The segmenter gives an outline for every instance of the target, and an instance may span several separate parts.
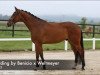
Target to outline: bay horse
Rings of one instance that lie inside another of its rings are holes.
[[[83,68],[85,67],[84,52],[83,41],[82,32],[80,28],[77,24],[70,22],[63,22],[59,23],[53,22],[48,22],[39,18],[35,16],[29,12],[22,10],[19,9],[15,7],[15,11],[12,15],[10,19],[8,20],[7,25],[8,27],[13,25],[18,22],[24,22],[24,23],[28,28],[31,34],[31,39],[34,44],[35,44],[36,60],[36,67],[39,67],[39,63],[38,65],[39,59],[39,55],[41,58],[42,62],[45,62],[43,55],[43,50],[42,45],[45,44],[49,44],[56,43],[60,42],[64,40],[68,40],[71,46],[75,56],[75,66],[74,68],[75,70],[78,62],[79,57],[80,58],[82,63],[82,70],[86,70]],[[45,63],[43,66],[43,69],[46,69]]]

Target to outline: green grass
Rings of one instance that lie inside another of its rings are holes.
[[[100,41],[96,41],[96,49],[100,49]]]
[[[53,44],[44,44],[43,46],[44,50],[64,50],[64,42],[59,42],[61,43]]]
[[[30,41],[8,41],[6,42],[0,42],[0,51],[19,51],[32,50],[32,42]],[[52,44],[44,44],[43,47],[44,50],[63,50],[64,48],[64,42],[60,42],[62,43]]]
[[[22,32],[15,31],[14,39],[15,38],[26,38],[30,37],[30,33],[26,31],[20,31]],[[0,31],[0,38],[12,38],[12,32],[10,31]]]
[[[0,51],[22,51],[29,50],[27,51],[32,50],[32,42],[30,41],[9,41],[5,42],[0,42]],[[64,42],[60,42],[62,43],[52,44],[45,44],[43,45],[43,49],[47,51],[54,50],[64,50]],[[92,42],[85,41],[84,44],[84,46],[85,50],[92,49]],[[100,49],[100,41],[97,41],[96,44],[96,49]],[[71,48],[69,44],[68,46],[68,50],[71,50]]]
[[[94,42],[91,41],[84,41],[84,49],[87,50],[92,49],[92,45],[94,45],[92,43]],[[96,49],[100,49],[100,41],[96,41]],[[68,44],[68,50],[71,50],[71,47],[69,43]]]
[[[7,41],[5,42],[0,42],[0,51],[21,51],[25,50],[23,51],[27,50],[31,50],[32,48],[31,49],[32,45],[32,42],[30,41]]]
[[[20,51],[25,50],[23,51],[27,50],[31,50],[32,48],[31,49],[32,45],[31,41],[13,41],[1,42],[0,40],[0,51]],[[63,42],[55,44],[44,44],[43,47],[44,50],[49,50],[47,51],[52,50],[64,50],[64,40]],[[14,38],[30,38],[30,32],[24,31],[20,31],[22,32],[15,31],[15,35]],[[0,38],[12,38],[12,32],[10,31],[0,31]],[[84,44],[84,48],[87,49],[92,49],[92,41],[85,41]],[[27,30],[27,27],[25,25],[19,24],[15,26],[15,29],[18,30]],[[0,23],[0,29],[4,29],[9,30],[7,29],[12,29],[12,27],[8,27],[4,26],[7,24],[3,23]],[[96,49],[100,49],[100,41],[96,41]],[[88,36],[85,34],[84,33],[84,37],[87,38],[92,38],[92,34]],[[95,36],[96,38],[100,38],[100,35],[96,34]],[[70,50],[71,49],[70,45],[68,45],[68,49]]]

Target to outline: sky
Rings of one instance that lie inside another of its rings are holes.
[[[79,1],[75,0],[77,1],[0,1],[0,14],[6,15],[10,15],[15,11],[14,7],[16,6],[18,9],[22,9],[30,12],[35,15],[74,15],[84,17],[93,17],[100,18],[100,1]]]

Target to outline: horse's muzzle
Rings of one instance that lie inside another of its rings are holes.
[[[15,24],[12,22],[7,22],[7,26],[9,27]]]
[[[8,21],[7,25],[9,28],[11,26],[9,22]]]

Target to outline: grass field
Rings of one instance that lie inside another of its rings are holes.
[[[33,49],[31,48],[32,46],[31,47],[32,43],[31,41],[22,41],[18,42],[20,41],[16,41],[10,42],[12,41],[5,42],[1,42],[0,40],[0,51],[16,51],[27,50],[25,51]],[[44,50],[63,50],[64,48],[64,40],[63,42],[55,44],[49,44],[43,45]],[[20,31],[22,32],[15,31],[15,35],[14,38],[30,38],[30,33],[26,31]],[[10,31],[0,31],[0,38],[12,38],[12,32]],[[15,26],[15,29],[18,30],[28,30],[25,25],[19,24]],[[92,42],[90,41],[85,41],[84,43],[85,49],[92,49]],[[0,22],[0,29],[4,29],[9,30],[7,29],[12,29],[12,27],[8,27],[4,26],[6,25],[6,23]],[[100,41],[97,41],[96,44],[96,49],[100,49]],[[87,38],[92,38],[92,35],[86,36],[84,33],[84,37]],[[98,34],[95,35],[96,38],[100,38],[100,35]],[[71,49],[69,44],[69,48],[68,46],[69,50]]]

